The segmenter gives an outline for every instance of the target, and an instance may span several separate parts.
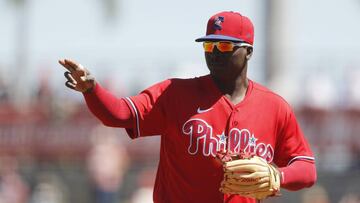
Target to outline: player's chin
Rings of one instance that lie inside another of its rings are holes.
[[[208,65],[208,67],[211,73],[220,73],[225,72],[225,67],[221,64],[210,64],[212,65]]]
[[[229,68],[226,67],[228,67],[228,63],[227,62],[223,62],[219,61],[213,62],[207,61],[207,65],[210,71],[216,71],[218,72],[225,71]]]
[[[229,74],[229,72],[227,68],[223,66],[217,66],[215,67],[209,67],[210,73],[211,75],[215,76],[215,77],[220,79],[221,78],[227,78]]]

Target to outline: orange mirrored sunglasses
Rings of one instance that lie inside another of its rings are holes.
[[[205,51],[205,52],[209,52],[209,53],[213,52],[214,47],[216,46],[219,51],[222,52],[230,52],[234,50],[234,47],[252,47],[250,44],[242,42],[240,43],[236,43],[228,41],[220,41],[214,42],[210,41],[207,41],[203,42],[203,47]]]

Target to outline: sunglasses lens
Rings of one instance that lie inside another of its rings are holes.
[[[218,50],[222,52],[226,52],[233,51],[233,47],[234,47],[233,43],[229,42],[218,42],[217,46]]]
[[[214,43],[212,42],[204,42],[203,45],[205,52],[212,52],[214,47]]]

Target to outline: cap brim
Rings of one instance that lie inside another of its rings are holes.
[[[199,38],[195,40],[196,42],[211,41],[217,41],[222,40],[227,41],[240,42],[244,42],[244,40],[237,38],[227,36],[223,35],[219,35],[212,34]]]

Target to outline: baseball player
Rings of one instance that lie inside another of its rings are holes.
[[[237,12],[220,12],[211,17],[207,24],[206,36],[196,39],[196,42],[202,42],[206,61],[210,73],[204,76],[188,79],[168,79],[151,86],[135,96],[117,98],[102,87],[84,67],[74,61],[65,59],[58,62],[68,70],[65,74],[67,87],[83,93],[86,102],[91,112],[107,126],[125,128],[129,136],[133,139],[145,136],[161,135],[160,157],[153,197],[155,203],[198,203],[203,202],[212,203],[233,202],[252,203],[265,198],[278,195],[281,188],[296,190],[312,186],[316,180],[316,171],[313,154],[299,126],[291,107],[283,98],[261,85],[247,78],[248,62],[253,54],[254,30],[251,20]]]

